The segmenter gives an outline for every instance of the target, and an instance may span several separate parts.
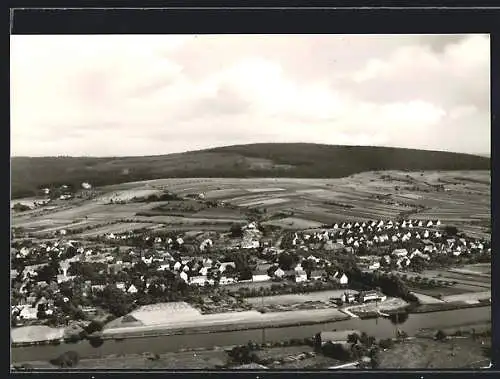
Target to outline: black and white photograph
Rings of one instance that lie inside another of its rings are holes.
[[[11,152],[10,253],[11,371],[160,370],[299,370],[491,369],[491,172],[490,35],[484,34],[62,34],[10,35],[10,148]]]

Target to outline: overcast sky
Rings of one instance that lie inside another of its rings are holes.
[[[225,145],[264,142],[307,142],[331,144],[389,146],[486,154],[490,153],[490,44],[488,35],[407,36],[343,35],[253,35],[201,36],[133,35],[93,36],[18,36],[11,36],[11,154],[27,156],[69,155],[78,156],[112,156],[165,154]]]

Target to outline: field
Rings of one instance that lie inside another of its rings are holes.
[[[82,359],[74,370],[97,369],[105,370],[110,368],[117,369],[165,369],[169,370],[182,369],[194,369],[192,370],[214,369],[227,362],[227,353],[222,350],[214,350],[210,351],[182,352],[161,354],[157,360],[148,359],[148,354],[141,355],[109,356],[93,359]],[[57,369],[49,363],[41,362],[25,362],[35,369]]]
[[[380,353],[380,369],[427,369],[466,368],[471,366],[476,363],[482,362],[486,367],[491,359],[485,355],[483,348],[486,347],[479,340],[475,341],[471,338],[453,339],[449,341],[440,342],[429,339],[420,338],[396,344],[393,348]]]
[[[12,225],[27,228],[34,232],[59,227],[70,227],[73,222],[105,222],[126,220],[131,227],[137,222],[147,222],[155,225],[166,224],[168,228],[181,226],[183,230],[228,230],[232,223],[246,221],[245,211],[249,208],[265,210],[262,221],[288,229],[315,228],[322,224],[350,220],[388,219],[397,217],[404,212],[413,212],[411,218],[440,219],[443,224],[453,224],[467,233],[489,237],[490,201],[489,171],[417,172],[386,171],[382,172],[367,172],[336,179],[263,178],[239,179],[229,178],[161,179],[121,184],[99,188],[100,199],[58,201],[53,209],[42,208],[36,211],[13,213]],[[106,203],[112,198],[118,197],[123,200],[156,192],[161,189],[181,196],[204,193],[207,199],[223,201],[238,208],[223,206],[184,213],[179,217],[153,210],[166,202],[111,204]],[[285,211],[290,215],[286,218],[277,219],[272,216]],[[436,191],[433,185],[442,184],[447,191]],[[462,184],[446,184],[452,179]],[[422,213],[417,207],[428,207]]]

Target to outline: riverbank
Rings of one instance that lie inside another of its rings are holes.
[[[272,328],[205,333],[182,335],[154,336],[139,338],[127,338],[120,341],[112,339],[106,340],[100,347],[92,347],[88,341],[83,341],[73,344],[67,344],[40,346],[33,346],[11,349],[12,362],[41,361],[48,361],[69,350],[76,351],[82,359],[116,354],[122,355],[142,353],[148,351],[159,354],[194,348],[212,348],[216,346],[224,346],[245,344],[250,340],[258,342],[289,340],[293,338],[310,338],[320,331],[345,330],[359,330],[373,336],[378,339],[394,338],[396,333],[394,324],[390,319],[380,318],[362,320],[358,318],[319,324]],[[410,336],[415,335],[423,329],[429,329],[436,330],[445,328],[451,325],[491,324],[491,307],[482,307],[457,310],[409,315],[398,327],[403,330]]]
[[[243,318],[237,322],[229,324],[224,320],[220,320],[219,324],[201,319],[194,320],[184,323],[181,328],[178,324],[162,325],[138,326],[127,328],[116,328],[104,330],[100,336],[104,339],[114,339],[137,338],[157,336],[185,335],[192,334],[207,334],[212,333],[242,331],[267,328],[273,328],[294,327],[343,321],[349,319],[349,316],[337,309],[321,309],[315,310],[280,312],[276,312],[261,314],[247,318]]]

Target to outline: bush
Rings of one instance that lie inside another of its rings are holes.
[[[74,367],[78,364],[79,360],[79,356],[77,352],[73,351],[69,351],[62,354],[58,357],[54,359],[51,360],[50,363],[61,368]]]
[[[442,341],[446,339],[447,337],[446,333],[444,331],[440,330],[439,329],[435,336],[435,339],[439,341]]]
[[[383,339],[379,341],[379,344],[380,348],[384,349],[388,349],[392,347],[394,344],[393,340],[389,338],[387,339]]]
[[[95,320],[93,320],[85,329],[85,330],[89,335],[97,331],[101,331],[103,329],[104,325],[103,323]]]

